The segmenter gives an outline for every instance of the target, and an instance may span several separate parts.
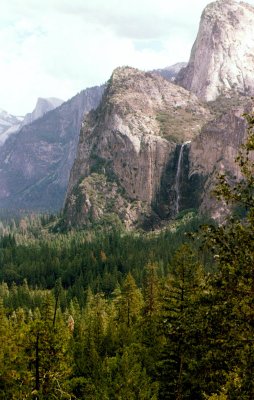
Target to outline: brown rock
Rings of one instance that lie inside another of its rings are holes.
[[[87,116],[82,126],[76,161],[71,172],[65,209],[67,223],[81,225],[90,221],[99,219],[106,213],[115,213],[128,227],[132,226],[153,211],[161,186],[162,178],[169,163],[174,164],[176,145],[192,138],[199,133],[202,126],[211,116],[210,112],[197,100],[196,96],[158,76],[127,67],[115,69],[99,108]],[[101,194],[103,198],[98,204],[98,199]]]

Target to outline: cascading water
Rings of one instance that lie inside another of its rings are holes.
[[[180,191],[180,181],[182,164],[183,158],[183,154],[184,148],[187,144],[192,143],[189,141],[185,141],[181,146],[178,159],[176,176],[175,181],[175,190],[176,196],[175,211],[177,215],[179,212]]]

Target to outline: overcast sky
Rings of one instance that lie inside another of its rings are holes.
[[[108,80],[114,68],[118,66],[127,65],[146,70],[165,67],[181,61],[188,61],[191,48],[197,33],[201,12],[210,1],[202,0],[0,0],[0,107],[15,115],[22,115],[33,110],[38,97],[56,97],[66,100],[85,88],[104,83]],[[248,2],[254,5],[254,0]]]

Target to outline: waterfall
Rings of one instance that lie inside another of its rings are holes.
[[[176,196],[175,209],[177,215],[179,213],[179,209],[180,191],[180,181],[182,164],[184,147],[191,142],[189,141],[185,141],[181,146],[178,159],[176,176],[175,181],[175,190]]]

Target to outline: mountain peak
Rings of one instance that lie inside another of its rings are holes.
[[[199,29],[196,40],[193,46],[189,62],[186,68],[182,69],[178,75],[177,82],[185,88],[193,92],[200,98],[207,101],[214,100],[221,94],[232,90],[246,94],[253,94],[254,90],[254,79],[253,75],[254,63],[254,8],[248,4],[243,2],[239,3],[233,0],[217,0],[206,7],[202,14]]]
[[[32,113],[28,113],[24,118],[23,123],[22,125],[26,125],[31,123],[37,119],[40,118],[46,113],[60,106],[63,102],[64,101],[54,97],[48,98],[41,98],[40,96],[37,100],[36,106]]]
[[[61,105],[64,101],[60,99],[53,97],[45,98],[39,97],[37,100],[37,102],[36,107],[41,104],[51,104],[55,108]]]
[[[131,79],[136,76],[136,77],[140,75],[142,72],[139,70],[135,68],[127,66],[123,66],[121,67],[117,67],[112,73],[110,80],[110,84],[117,84],[118,80],[120,82],[127,80],[125,79]]]
[[[156,220],[167,217],[173,213],[174,196],[169,184],[165,190],[163,183],[168,170],[175,171],[174,163],[183,142],[189,141],[199,134],[201,126],[211,118],[209,110],[202,105],[195,95],[151,72],[145,72],[129,67],[122,67],[116,69],[113,73],[98,109],[86,115],[82,125],[76,159],[72,168],[65,205],[64,216],[66,224],[81,225],[109,218],[115,215],[129,228],[150,219],[154,215]],[[170,178],[174,182],[174,176]]]

